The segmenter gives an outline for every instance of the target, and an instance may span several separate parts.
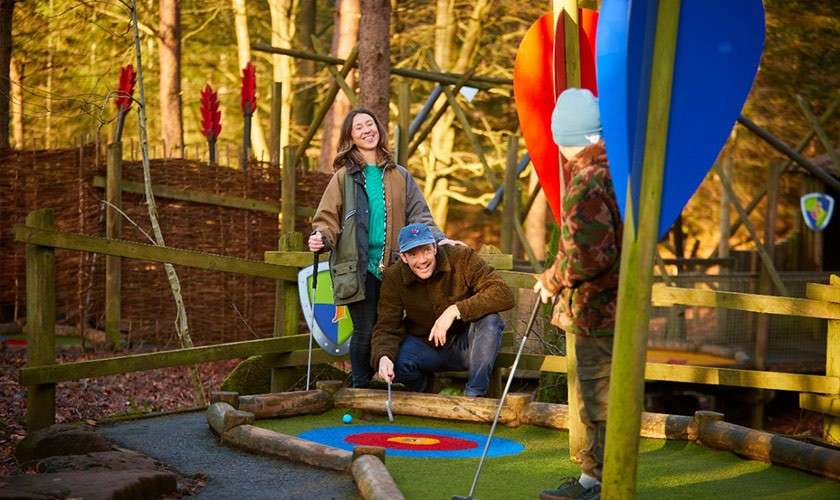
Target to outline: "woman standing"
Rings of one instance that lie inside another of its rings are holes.
[[[336,305],[348,305],[353,327],[350,349],[353,387],[368,387],[373,373],[370,357],[371,332],[376,321],[382,269],[398,259],[398,234],[400,229],[409,223],[424,223],[430,228],[439,244],[457,243],[447,239],[434,222],[427,204],[415,181],[405,168],[395,163],[387,144],[387,132],[372,112],[358,107],[349,113],[342,124],[337,154],[333,164],[335,172],[324,192],[313,220],[313,231],[308,240],[309,251],[331,250],[330,267]]]

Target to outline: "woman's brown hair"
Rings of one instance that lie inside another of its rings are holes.
[[[355,116],[362,114],[366,114],[372,118],[377,128],[379,135],[379,141],[377,145],[377,163],[382,164],[383,162],[387,164],[393,163],[393,157],[391,152],[388,147],[388,140],[387,131],[373,112],[364,108],[355,108],[348,113],[343,122],[340,131],[340,137],[335,158],[333,164],[334,171],[336,171],[343,167],[348,167],[353,164],[363,166],[365,162],[357,148],[351,137],[352,126]]]

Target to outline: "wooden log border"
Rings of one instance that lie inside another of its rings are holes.
[[[498,400],[494,398],[455,396],[394,391],[392,395],[392,410],[394,414],[473,422],[492,422],[497,409]],[[344,388],[334,395],[334,406],[341,408],[351,408],[373,413],[385,414],[387,394],[385,390]],[[525,408],[531,397],[530,395],[511,393],[506,400],[499,418],[499,423],[510,426],[518,426],[525,412]]]
[[[400,499],[404,497],[388,471],[383,457],[357,449],[351,452],[253,426],[254,419],[264,418],[234,407],[231,403],[277,402],[285,398],[289,400],[312,398],[316,392],[318,400],[327,396],[330,404],[324,406],[324,412],[332,406],[384,412],[385,392],[380,390],[342,388],[335,392],[319,388],[315,390],[247,396],[218,391],[211,394],[212,405],[207,410],[208,425],[221,437],[222,442],[248,451],[277,456],[315,466],[352,474],[361,496],[366,500]],[[706,447],[731,452],[747,458],[801,470],[840,481],[840,451],[725,422],[722,414],[699,410],[692,416],[642,412],[640,437],[660,439],[693,441]],[[475,398],[395,392],[393,396],[393,412],[398,415],[431,416],[444,419],[489,422],[494,414],[485,419],[484,407],[495,407],[499,400],[488,398]],[[568,405],[532,402],[528,394],[511,394],[502,414],[507,414],[507,424],[513,426],[524,424],[560,429],[568,429]],[[472,403],[469,409],[480,416],[474,419],[460,418],[465,411],[457,406],[465,402]],[[322,387],[334,389],[339,382],[321,382]],[[426,404],[437,408],[418,413],[418,409]],[[298,415],[283,409],[283,416]],[[444,408],[451,408],[450,415],[445,414]]]
[[[352,452],[329,446],[251,425],[255,419],[323,412],[333,407],[333,388],[341,382],[331,381],[318,383],[328,389],[243,396],[233,392],[218,391],[211,393],[211,403],[206,412],[208,425],[214,433],[220,436],[222,442],[247,451],[279,457],[317,467],[351,474],[362,498],[366,500],[403,500],[404,496],[386,468],[382,457],[378,456],[379,451],[360,447]],[[248,408],[256,410],[256,414],[242,410]],[[242,409],[235,409],[234,404]]]
[[[238,409],[253,413],[258,418],[275,418],[308,414],[319,414],[333,408],[333,396],[325,390],[315,389],[317,390],[287,392],[257,395],[239,396]]]
[[[782,436],[741,426],[720,420],[711,419],[698,426],[698,439],[699,443],[711,448],[727,450],[744,457],[797,469],[840,481],[840,451],[807,443]]]
[[[360,493],[363,498],[373,500],[403,500],[405,498],[388,471],[385,465],[378,457],[368,454],[360,456],[354,460],[351,466],[351,471]]]
[[[648,438],[678,440],[689,440],[692,417],[657,413],[642,412],[640,436]],[[522,421],[523,424],[560,429],[568,429],[568,420],[569,412],[568,405],[537,402],[531,402],[525,409]]]

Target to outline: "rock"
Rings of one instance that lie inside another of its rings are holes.
[[[52,473],[72,471],[99,470],[110,470],[114,471],[133,470],[166,471],[165,466],[161,463],[140,453],[129,450],[122,449],[114,451],[97,452],[80,455],[58,456],[49,457],[39,461],[36,466],[36,473]]]
[[[101,435],[87,426],[64,424],[57,424],[31,433],[18,443],[15,450],[15,456],[19,463],[27,462],[53,456],[74,455],[113,450],[113,446]]]
[[[260,394],[270,392],[271,367],[265,356],[253,356],[244,360],[238,365],[234,369],[223,382],[220,388],[223,391],[235,392],[241,394]]]
[[[225,391],[237,392],[241,395],[263,394],[272,392],[271,383],[272,355],[265,356],[252,356],[241,362],[228,376],[221,385],[220,390]],[[312,367],[312,382],[316,383],[320,380],[343,380],[347,379],[347,373],[332,366],[319,364]],[[306,371],[306,367],[288,368],[290,380],[288,386],[282,386],[275,389],[281,391],[303,389]]]
[[[164,495],[170,495],[176,492],[177,479],[174,473],[159,471],[73,471],[45,474],[29,474],[0,478],[0,500],[16,499],[77,498],[84,498],[85,500],[156,499]]]
[[[99,345],[103,344],[108,340],[105,332],[101,330],[86,327],[84,332],[85,340],[93,344]],[[57,324],[55,327],[55,334],[59,336],[75,337],[78,338],[78,327],[75,325],[65,325]]]

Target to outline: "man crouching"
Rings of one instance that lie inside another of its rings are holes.
[[[399,233],[400,261],[384,270],[377,320],[372,337],[372,363],[383,379],[404,384],[411,391],[424,391],[430,374],[439,371],[469,371],[465,396],[482,396],[487,393],[491,374],[500,345],[504,324],[498,313],[514,306],[514,296],[497,272],[468,247],[459,245],[437,246],[429,228],[422,224],[412,224],[403,228]]]

